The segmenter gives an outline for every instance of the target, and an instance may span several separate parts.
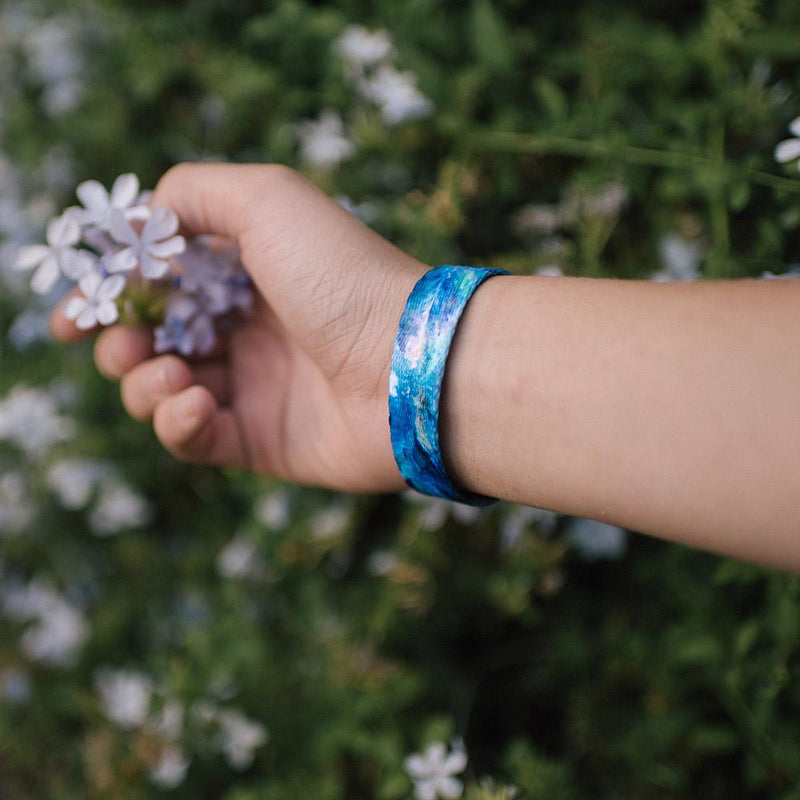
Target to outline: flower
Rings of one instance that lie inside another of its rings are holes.
[[[678,281],[692,281],[697,279],[699,275],[699,267],[704,254],[704,247],[699,241],[693,241],[675,233],[670,233],[660,238],[658,245],[659,253],[663,268],[652,275],[652,280],[659,282]]]
[[[446,745],[440,742],[429,744],[423,754],[414,754],[405,759],[405,769],[414,782],[416,800],[435,800],[440,797],[449,800],[460,797],[463,791],[463,783],[453,776],[459,774],[467,767],[467,757],[462,745],[456,744],[448,755]]]
[[[257,568],[257,543],[251,538],[243,534],[240,534],[231,539],[220,551],[217,557],[216,564],[218,572],[223,576],[229,578],[245,578],[253,575]]]
[[[182,749],[177,745],[171,743],[163,746],[159,756],[159,760],[155,767],[149,770],[149,778],[157,785],[166,789],[174,788],[184,781],[190,762]]]
[[[793,134],[793,138],[782,141],[776,146],[774,153],[775,160],[779,163],[786,163],[800,159],[800,117],[796,117],[789,125],[789,130]],[[797,165],[800,170],[800,160]]]
[[[139,203],[139,180],[135,174],[127,173],[116,178],[109,193],[102,184],[95,180],[88,180],[78,185],[76,193],[84,208],[73,207],[67,213],[82,226],[95,226],[105,231],[110,231],[112,210],[121,211],[126,219],[146,219],[150,212],[148,207]]]
[[[55,493],[60,503],[64,508],[74,510],[83,508],[88,504],[92,494],[98,484],[109,472],[111,468],[107,463],[99,460],[75,458],[65,458],[58,460],[51,464],[45,476],[46,485]]]
[[[122,729],[129,730],[142,725],[146,719],[149,711],[153,688],[151,679],[142,673],[130,670],[99,669],[95,677],[95,683],[101,698],[103,712],[110,721]]]
[[[384,30],[370,31],[362,26],[356,25],[348,25],[335,41],[333,47],[335,52],[343,61],[348,69],[348,74],[352,77],[359,75],[363,68],[377,64],[391,57],[395,51],[388,32]]]
[[[0,440],[8,440],[20,447],[32,459],[37,459],[44,455],[56,443],[70,439],[74,436],[76,429],[75,421],[71,418],[59,415],[56,403],[51,392],[19,384],[13,388],[5,398],[0,401]]]
[[[50,222],[47,227],[46,237],[47,245],[29,245],[21,248],[13,268],[20,270],[26,270],[38,267],[31,281],[31,287],[37,294],[46,294],[51,290],[62,273],[72,280],[78,280],[90,270],[94,262],[94,258],[84,251],[75,250],[75,245],[79,242],[81,234],[80,225],[66,213]]]
[[[624,529],[605,523],[588,519],[576,519],[570,525],[566,534],[567,538],[576,549],[582,558],[587,561],[608,560],[613,560],[623,557],[627,548],[628,533]]]
[[[125,213],[113,207],[110,212],[110,233],[114,240],[125,247],[109,259],[107,268],[109,272],[126,272],[138,265],[143,277],[156,280],[164,277],[169,269],[169,259],[183,252],[186,246],[185,239],[181,236],[176,234],[179,227],[178,217],[172,210],[165,208],[157,208],[152,210],[140,233],[136,233]]]
[[[100,536],[116,534],[121,530],[141,527],[147,524],[152,516],[152,510],[148,502],[119,479],[106,482],[102,485],[97,503],[89,517],[89,526],[95,534]]]
[[[433,111],[433,104],[416,88],[416,76],[410,72],[401,72],[391,65],[382,65],[372,77],[361,80],[358,87],[363,97],[379,106],[383,121],[389,125],[396,125],[408,120],[427,116]]]
[[[24,474],[20,471],[7,471],[0,475],[0,535],[20,533],[32,523],[35,514],[35,508],[28,494],[28,486]]]
[[[301,123],[296,128],[297,136],[300,142],[300,157],[302,161],[311,166],[326,170],[334,169],[342,162],[352,157],[356,151],[355,145],[346,137],[343,121],[337,112],[330,110],[324,110],[317,120],[308,120]]]
[[[212,350],[216,342],[216,335],[211,315],[201,305],[199,298],[178,294],[170,300],[165,317],[164,325],[157,327],[154,332],[154,351],[160,353],[175,350],[185,356],[196,352],[204,356]]]
[[[98,324],[109,325],[117,321],[119,313],[115,300],[122,292],[126,283],[125,277],[121,275],[112,275],[104,278],[99,272],[89,272],[77,282],[84,297],[77,296],[70,298],[64,309],[64,315],[68,318],[74,320],[77,328],[83,330],[89,330]]]
[[[237,710],[229,709],[222,709],[217,712],[216,719],[220,727],[218,744],[229,763],[234,769],[243,770],[250,766],[254,758],[254,751],[265,743],[268,739],[267,729],[262,724],[250,720]]]

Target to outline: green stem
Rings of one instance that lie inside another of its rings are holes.
[[[480,131],[468,137],[469,151],[519,154],[562,155],[580,158],[618,158],[626,163],[672,169],[685,169],[699,166],[720,165],[718,159],[711,159],[707,155],[625,145],[615,145],[607,143],[553,135],[536,135],[512,132]],[[758,170],[744,169],[743,174],[754,183],[778,190],[800,193],[800,180],[782,177]]]

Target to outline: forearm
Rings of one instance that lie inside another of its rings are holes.
[[[687,544],[785,568],[800,570],[800,284],[787,281],[751,281],[680,284],[597,280],[508,277],[489,280],[470,301],[456,335],[445,376],[441,428],[444,453],[454,478],[467,489],[527,504],[603,520]]]

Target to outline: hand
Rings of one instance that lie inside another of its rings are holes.
[[[174,209],[187,235],[210,234],[229,238],[237,247],[259,294],[252,315],[228,337],[220,352],[207,359],[190,363],[172,354],[153,356],[151,330],[114,325],[97,336],[95,351],[96,366],[109,378],[120,380],[123,403],[133,418],[151,422],[162,444],[177,457],[194,462],[245,468],[298,482],[349,491],[391,491],[405,486],[393,459],[388,425],[388,383],[394,337],[406,298],[426,267],[381,238],[292,170],[278,165],[182,164],[170,170],[157,185],[151,204]],[[63,341],[76,340],[82,335],[57,309],[51,321],[52,334]]]

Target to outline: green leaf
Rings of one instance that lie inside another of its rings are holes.
[[[470,16],[470,36],[473,49],[479,60],[494,71],[509,71],[513,66],[513,42],[511,34],[506,22],[496,10],[490,0],[473,0]]]

